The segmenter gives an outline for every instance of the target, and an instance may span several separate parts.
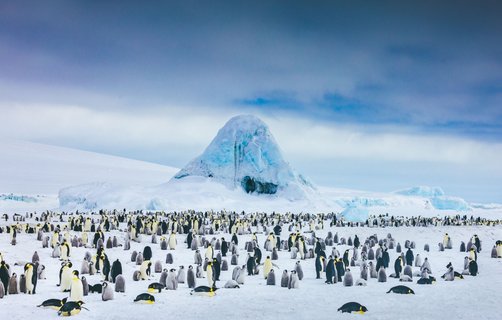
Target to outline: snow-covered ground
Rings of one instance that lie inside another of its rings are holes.
[[[365,305],[369,310],[364,316],[371,319],[500,319],[499,305],[502,298],[502,259],[490,259],[490,251],[496,240],[502,239],[502,227],[471,226],[467,227],[440,227],[414,228],[410,227],[388,228],[326,228],[317,232],[318,236],[325,237],[329,230],[345,238],[357,236],[363,241],[367,237],[374,234],[383,239],[389,232],[403,246],[406,239],[416,241],[414,253],[429,258],[433,274],[438,280],[434,285],[416,285],[416,277],[413,283],[400,283],[397,279],[389,278],[387,283],[378,283],[376,279],[369,279],[366,287],[345,287],[340,283],[327,286],[323,280],[315,279],[314,259],[301,261],[305,276],[297,290],[279,287],[282,270],[293,270],[296,260],[290,259],[289,252],[279,251],[279,260],[273,262],[280,268],[276,272],[277,286],[267,286],[262,274],[248,277],[240,289],[220,289],[213,298],[192,296],[186,284],[180,284],[179,290],[158,292],[155,305],[137,305],[132,302],[137,295],[146,291],[148,284],[159,280],[159,274],[153,274],[150,281],[132,282],[132,273],[139,268],[129,259],[133,250],[140,252],[148,244],[153,250],[153,262],[160,260],[165,268],[193,265],[193,251],[184,248],[185,235],[177,235],[178,245],[175,251],[161,251],[159,244],[151,244],[150,237],[143,236],[143,243],[131,242],[131,251],[124,251],[121,247],[105,250],[111,262],[117,259],[121,260],[126,281],[126,293],[116,293],[113,301],[102,302],[100,294],[91,294],[85,298],[85,305],[90,311],[84,310],[76,317],[82,319],[156,319],[160,318],[179,319],[234,319],[331,319],[335,317],[350,319],[359,315],[337,314],[336,310],[346,302],[355,301]],[[34,251],[38,252],[42,264],[46,266],[47,280],[39,280],[37,295],[9,295],[0,300],[1,319],[53,319],[57,317],[56,311],[37,308],[36,305],[49,298],[64,298],[67,294],[59,292],[57,285],[60,261],[50,257],[52,249],[42,249],[41,242],[36,241],[36,235],[19,234],[17,246],[11,246],[9,234],[0,234],[0,251],[18,275],[22,273],[22,266],[13,266],[16,261],[30,260]],[[483,249],[478,257],[479,273],[477,277],[466,276],[464,280],[444,281],[439,277],[446,271],[446,264],[451,261],[456,271],[462,271],[465,252],[459,252],[460,241],[467,242],[474,233],[482,240]],[[96,249],[72,248],[71,257],[75,269],[79,270],[86,251],[94,253]],[[391,287],[400,284],[406,284],[415,291],[415,295],[385,294]],[[453,249],[439,252],[437,246],[446,232],[452,237]],[[243,244],[250,239],[250,235],[239,236],[239,265],[244,264],[247,255]],[[218,287],[222,287],[231,277],[234,266],[230,266],[230,257],[226,257],[229,263],[229,271],[222,271]],[[397,256],[396,250],[389,250],[391,261],[387,276],[392,272],[393,263]],[[258,240],[265,259],[268,253],[262,248],[266,235],[258,234]],[[102,280],[100,275],[87,276],[89,283],[94,284]],[[165,259],[168,252],[174,255],[174,265],[166,265]],[[116,235],[122,244],[124,233],[111,231],[106,237]],[[359,267],[351,267],[355,280],[359,279]],[[219,233],[213,237],[230,239],[230,235]],[[197,279],[197,285],[207,285],[207,279]],[[284,241],[289,233],[285,226],[281,235]],[[422,251],[426,242],[432,247],[430,252]],[[341,254],[348,246],[336,245]],[[331,254],[331,246],[325,252]]]

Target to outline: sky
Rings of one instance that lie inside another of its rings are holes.
[[[93,151],[181,167],[202,152],[226,121],[236,114],[255,114],[268,123],[286,158],[297,170],[319,185],[375,191],[392,191],[416,185],[442,186],[447,194],[461,197],[474,202],[502,202],[502,19],[502,5],[495,1],[266,1],[84,1],[20,1],[0,3],[0,137],[38,142]]]

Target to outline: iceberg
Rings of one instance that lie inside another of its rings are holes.
[[[191,176],[199,176],[209,178],[224,185],[230,189],[241,189],[247,193],[272,195],[277,194],[289,195],[292,199],[299,198],[304,198],[305,191],[315,189],[312,183],[307,179],[293,170],[283,157],[279,147],[268,127],[262,120],[252,115],[241,115],[232,118],[220,129],[216,136],[202,154],[191,161],[170,180],[178,180]]]
[[[345,209],[345,210],[341,212],[341,216],[347,221],[354,222],[365,222],[369,217],[369,211],[365,208],[363,208],[355,206],[350,206]]]
[[[444,196],[445,194],[441,187],[420,186],[416,186],[411,188],[395,191],[394,193],[407,196],[416,196],[429,198],[432,197]]]

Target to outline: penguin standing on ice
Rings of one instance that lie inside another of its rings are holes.
[[[187,273],[187,282],[188,288],[192,288],[192,289],[196,287],[196,280],[195,273],[192,266],[193,265],[189,265]]]
[[[60,271],[60,290],[63,292],[69,292],[71,287],[72,276],[72,272],[71,267],[72,269],[72,263],[70,262],[66,262],[68,263],[63,263],[61,268]]]
[[[30,294],[34,294],[36,293],[36,289],[38,277],[38,263],[33,264],[31,263],[27,263],[24,268],[24,273],[26,281],[26,293]]]
[[[255,273],[256,265],[256,261],[254,257],[248,254],[248,257],[246,265],[247,267],[248,276],[254,275]]]
[[[350,269],[347,269],[345,273],[345,275],[343,281],[343,285],[346,286],[353,286],[354,280],[353,282],[353,277],[350,271]]]
[[[71,280],[70,297],[69,301],[75,301],[75,302],[84,300],[83,299],[84,293],[82,281],[79,278],[79,272],[75,269],[72,274],[73,274],[73,278]]]
[[[316,279],[320,279],[321,278],[321,274],[323,271],[323,269],[325,261],[325,257],[321,255],[318,254],[315,260],[316,278]]]
[[[268,275],[273,268],[274,266],[278,268],[278,266],[273,263],[272,262],[270,256],[267,256],[263,264],[263,274],[265,279],[267,279]]]
[[[112,282],[115,283],[116,279],[117,276],[122,274],[122,266],[121,262],[117,259],[117,260],[113,262],[110,273],[110,277]]]
[[[395,275],[396,278],[399,278],[402,271],[403,265],[402,257],[400,255],[395,261],[394,265]]]
[[[335,276],[336,271],[333,257],[330,255],[328,259],[328,263],[327,263],[325,272],[326,274],[326,283],[329,284],[333,284],[333,279]]]
[[[478,272],[478,265],[476,261],[471,259],[468,265],[469,274],[472,276],[477,276]]]
[[[288,283],[288,289],[298,289],[299,287],[299,280],[297,274],[295,270],[292,270],[290,274],[290,275]]]
[[[300,261],[297,261],[295,265],[295,269],[296,275],[300,281],[304,278],[304,273],[302,267],[300,263]]]
[[[118,275],[115,279],[115,292],[119,292],[124,293],[125,291],[125,279],[123,275]]]
[[[406,265],[411,266],[413,266],[414,256],[413,251],[409,247],[407,251],[406,254],[405,258],[406,260]]]
[[[273,269],[270,269],[270,270],[267,276],[266,281],[267,279],[266,283],[267,285],[271,285],[275,286],[276,285],[275,274]]]
[[[342,280],[342,278],[345,274],[345,266],[342,260],[343,259],[338,258],[336,259],[335,260],[335,265],[337,276],[337,282],[341,282]]]
[[[106,301],[113,300],[114,298],[114,291],[111,287],[107,282],[104,282],[103,284],[102,297],[102,301]]]
[[[288,271],[286,270],[284,270],[281,278],[281,287],[286,287],[286,288],[288,287],[289,279]]]

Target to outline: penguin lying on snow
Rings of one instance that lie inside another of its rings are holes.
[[[386,293],[394,292],[392,293],[403,294],[415,294],[413,290],[410,288],[406,286],[400,285],[393,287]]]
[[[151,283],[148,287],[148,292],[151,293],[159,293],[166,287],[162,284],[157,282],[153,283]]]
[[[232,289],[236,288],[240,288],[238,283],[234,280],[228,280],[225,285],[224,287],[227,288]]]
[[[55,310],[59,310],[67,301],[67,299],[66,297],[62,299],[50,299],[46,300],[36,307],[50,308]]]
[[[356,302],[348,302],[341,306],[337,311],[341,311],[343,313],[353,313],[351,312],[363,314],[369,310],[364,306]]]
[[[59,309],[58,314],[58,315],[67,316],[71,316],[80,313],[81,309],[84,309],[89,310],[86,308],[81,306],[85,303],[82,301],[77,301],[79,302],[72,301],[68,301]]]
[[[195,288],[189,293],[192,295],[196,295],[207,296],[211,297],[215,295],[215,291],[219,289],[215,287],[201,286],[199,286]]]
[[[152,295],[148,293],[144,293],[139,295],[134,299],[134,302],[140,303],[153,304],[155,301],[155,297]]]

